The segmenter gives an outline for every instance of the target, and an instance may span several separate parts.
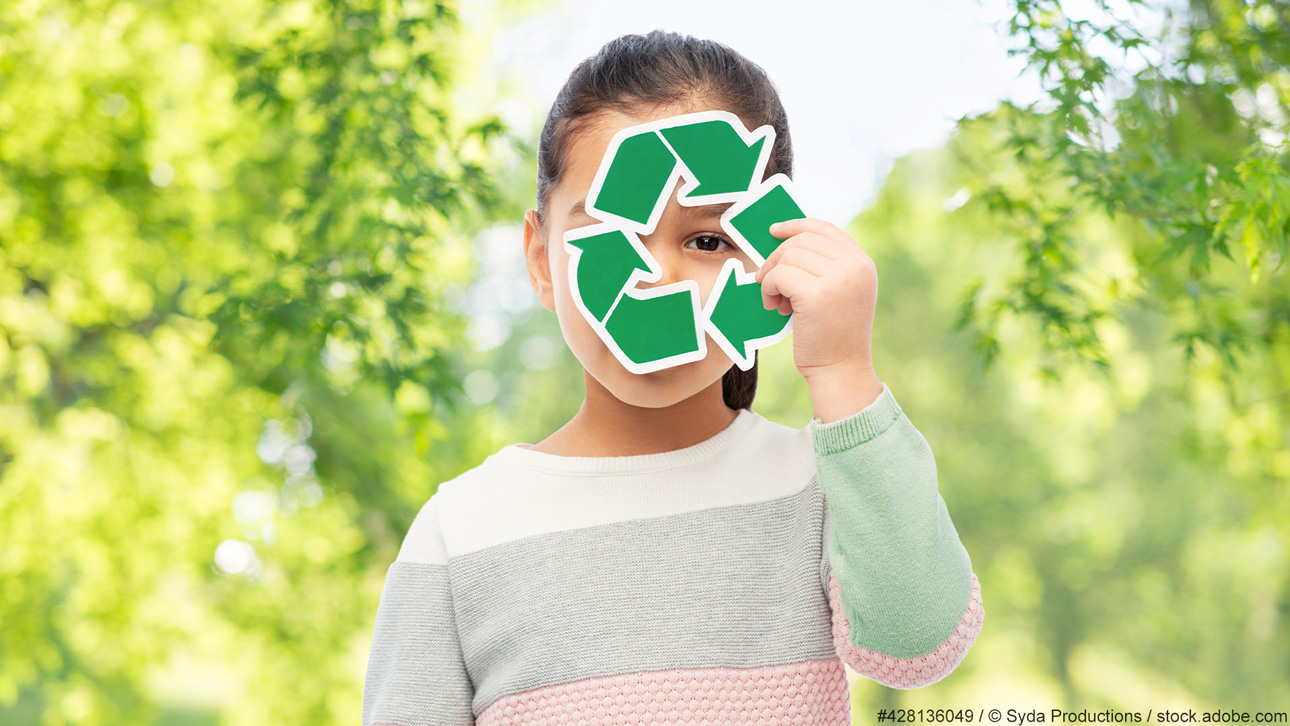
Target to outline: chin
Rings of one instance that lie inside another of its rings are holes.
[[[683,400],[694,393],[680,388],[678,384],[684,379],[677,375],[679,369],[671,368],[644,374],[634,374],[625,370],[619,372],[609,389],[614,396],[625,403],[642,408],[664,408]]]
[[[615,397],[627,404],[643,408],[662,408],[671,406],[700,393],[710,385],[712,381],[695,386],[697,381],[703,378],[703,360],[642,374],[634,374],[622,367],[615,359],[614,368],[607,381],[601,379]],[[723,370],[714,380],[720,380]]]

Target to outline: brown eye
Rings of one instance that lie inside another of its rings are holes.
[[[687,242],[687,246],[691,243],[696,243],[698,246],[691,248],[703,252],[713,254],[722,253],[734,248],[728,241],[721,237],[715,235],[705,234],[697,237]]]

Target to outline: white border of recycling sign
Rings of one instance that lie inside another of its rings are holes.
[[[697,281],[687,280],[648,289],[636,289],[637,282],[658,282],[662,269],[639,239],[654,232],[678,178],[685,180],[676,197],[679,204],[689,207],[734,202],[719,221],[726,234],[760,267],[782,240],[769,235],[768,228],[774,222],[807,216],[795,200],[790,178],[780,173],[761,182],[775,139],[774,127],[766,125],[749,132],[737,115],[726,111],[715,110],[675,116],[623,129],[614,135],[601,162],[586,201],[586,212],[600,222],[568,231],[562,240],[570,258],[568,275],[572,296],[584,317],[628,371],[641,374],[700,360],[707,356],[707,333],[743,371],[752,368],[757,350],[781,340],[792,331],[792,316],[763,308],[760,285],[737,257],[726,260],[705,305],[701,306]]]

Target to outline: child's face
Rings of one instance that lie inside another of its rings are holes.
[[[658,109],[638,116],[609,111],[597,115],[597,122],[583,127],[571,140],[561,181],[548,195],[546,217],[539,222],[535,209],[526,212],[524,244],[530,277],[545,308],[556,312],[566,342],[587,371],[618,399],[633,406],[660,408],[682,401],[714,385],[719,386],[723,374],[734,364],[709,335],[705,359],[644,374],[631,373],[617,359],[584,318],[573,299],[568,280],[569,257],[562,240],[568,230],[599,223],[581,209],[612,136],[621,129],[678,114],[709,109],[700,107],[683,109]],[[639,238],[663,270],[661,279],[653,283],[637,283],[638,288],[646,289],[688,279],[697,281],[701,304],[705,304],[722,266],[731,257],[739,258],[747,271],[757,270],[748,255],[734,246],[722,230],[718,220],[731,203],[686,207],[676,201],[676,190],[683,184],[679,179],[653,233]]]

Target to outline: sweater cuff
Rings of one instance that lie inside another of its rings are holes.
[[[861,410],[847,417],[827,424],[815,416],[811,421],[810,426],[815,453],[822,456],[852,448],[876,437],[885,431],[902,415],[903,411],[884,382],[882,392],[877,399]]]

